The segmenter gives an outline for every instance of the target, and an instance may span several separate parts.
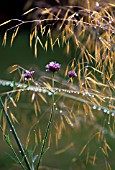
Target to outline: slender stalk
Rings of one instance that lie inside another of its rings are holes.
[[[26,165],[28,169],[29,170],[31,170],[31,167],[28,159],[26,155],[22,145],[16,131],[10,118],[7,112],[6,113],[1,97],[0,100],[0,104],[1,106],[0,107],[2,108],[4,115],[5,115],[9,125],[12,131],[12,133],[19,148],[19,150],[20,150],[23,157]]]
[[[44,153],[44,150],[46,142],[48,135],[48,134],[52,120],[52,116],[53,116],[51,112],[50,116],[46,130],[43,141],[41,148],[41,149],[38,162],[37,166],[37,170],[38,170],[39,167],[41,162],[42,157]]]
[[[52,94],[52,114],[54,111],[54,91]],[[52,87],[54,90],[54,72],[52,75]]]
[[[43,141],[41,148],[40,154],[39,157],[37,166],[37,170],[38,170],[39,167],[41,162],[42,156],[43,158],[44,150],[45,146],[48,135],[48,134],[52,120],[54,111],[54,92],[52,92],[52,107],[50,116],[47,126]],[[53,72],[52,79],[52,88],[54,88],[54,74]]]
[[[13,152],[19,164],[21,165],[22,169],[26,170],[26,169],[22,163],[19,158],[12,145],[12,144],[7,142],[9,146]],[[3,132],[1,125],[0,127],[1,131]],[[4,134],[4,137],[7,138],[6,134]]]

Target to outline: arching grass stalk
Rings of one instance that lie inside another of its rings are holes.
[[[26,166],[28,170],[31,170],[31,167],[28,159],[26,155],[22,145],[16,131],[14,126],[9,116],[4,107],[4,105],[1,98],[0,99],[0,107],[3,111],[3,112],[6,117],[8,123],[12,131],[12,133],[18,146],[22,156],[24,159]]]
[[[46,143],[48,135],[48,131],[49,132],[52,121],[54,110],[54,95],[55,95],[53,91],[52,92],[52,107],[49,120],[47,126],[46,130],[42,144],[40,153],[37,166],[37,170],[38,170],[39,167],[43,156]],[[54,87],[54,71],[52,74],[52,90]]]

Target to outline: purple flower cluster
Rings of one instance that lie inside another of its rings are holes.
[[[61,65],[60,64],[55,62],[56,61],[51,61],[50,63],[46,65],[46,71],[49,72],[50,71],[54,73],[54,72],[58,72],[60,69]],[[70,70],[68,73],[68,75],[70,78],[74,78],[77,77],[77,73],[76,75],[75,71]]]
[[[53,61],[51,62],[50,63],[46,65],[46,71],[49,72],[50,71],[54,73],[55,72],[59,71],[61,66],[60,64]]]
[[[26,73],[24,75],[24,79],[31,79],[35,72],[36,71],[26,71]]]
[[[106,59],[108,57],[106,56],[102,56],[102,59]]]
[[[71,78],[77,77],[77,74],[73,71],[72,70],[68,72],[68,76]]]

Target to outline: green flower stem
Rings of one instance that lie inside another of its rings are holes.
[[[45,146],[48,135],[48,134],[52,120],[54,111],[54,92],[52,92],[52,107],[50,116],[47,126],[43,141],[41,148],[40,154],[39,157],[37,166],[37,170],[38,170],[39,167],[41,162],[42,156],[43,158],[44,150]],[[53,72],[52,79],[52,88],[54,88],[54,74]]]
[[[9,143],[11,142],[6,140],[7,143],[13,152],[19,164],[21,165],[22,169],[26,170],[26,169],[23,165],[19,158],[12,145],[13,144]],[[7,139],[7,135],[5,133],[4,135],[5,139]],[[0,127],[1,131],[3,132],[1,125]]]
[[[46,142],[48,135],[48,134],[52,120],[52,114],[51,112],[50,116],[46,130],[43,141],[41,148],[41,149],[38,162],[37,166],[37,170],[38,170],[39,167],[41,162],[42,157],[44,153],[44,150]]]
[[[19,148],[19,150],[20,150],[23,157],[26,165],[28,169],[29,170],[31,170],[31,167],[27,157],[21,143],[16,131],[9,116],[7,112],[6,113],[1,97],[0,99],[0,107],[2,108],[4,115],[5,115],[9,125],[12,131],[12,133]]]
[[[52,114],[54,111],[54,91],[52,94]],[[54,72],[52,75],[52,87],[54,90]]]

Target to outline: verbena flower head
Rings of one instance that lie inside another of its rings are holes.
[[[36,71],[26,71],[26,74],[25,72],[24,76],[25,81],[27,79],[31,79],[35,72]]]
[[[73,71],[72,70],[68,72],[68,76],[71,78],[77,77],[77,74]]]
[[[106,56],[102,56],[102,59],[106,59],[108,57]]]
[[[50,63],[46,65],[46,71],[49,72],[50,71],[54,73],[55,72],[59,71],[61,66],[60,64],[53,61],[51,62]]]

